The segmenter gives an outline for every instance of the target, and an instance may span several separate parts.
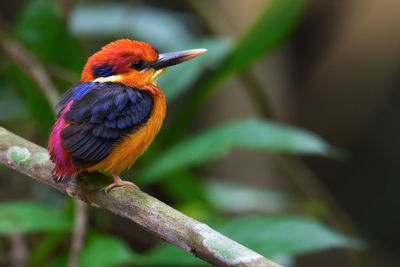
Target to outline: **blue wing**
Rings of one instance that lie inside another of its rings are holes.
[[[70,101],[74,101],[69,110],[63,114],[63,119],[71,124],[61,131],[60,135],[64,149],[71,153],[71,161],[75,168],[86,168],[96,164],[103,159],[108,156],[114,146],[120,142],[124,136],[131,134],[138,130],[149,118],[153,105],[153,100],[151,96],[145,92],[137,89],[125,86],[119,83],[89,83],[85,83],[80,86],[70,89],[72,92],[67,91],[61,100],[59,105],[64,106]]]

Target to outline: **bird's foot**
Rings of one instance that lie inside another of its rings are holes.
[[[125,181],[120,181],[122,182],[116,183],[115,182],[109,185],[105,188],[105,192],[107,193],[112,189],[116,187],[125,186],[129,186],[131,187],[139,190],[138,186],[137,186],[133,183]]]
[[[119,176],[115,174],[111,175],[113,176],[115,182],[109,185],[105,188],[105,192],[107,193],[112,189],[116,187],[124,186],[128,186],[134,188],[138,190],[140,190],[138,186],[137,186],[133,183],[126,181],[121,180]]]

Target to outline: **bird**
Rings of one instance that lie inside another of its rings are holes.
[[[107,172],[113,177],[114,182],[105,188],[106,193],[116,187],[127,186],[139,189],[135,184],[121,179],[119,175],[122,171],[131,167],[134,163],[147,149],[161,128],[166,112],[166,101],[162,90],[156,84],[158,77],[164,73],[168,67],[178,64],[203,54],[207,49],[195,49],[159,54],[157,50],[147,43],[129,39],[120,39],[103,46],[100,50],[89,57],[82,71],[80,82],[66,91],[61,97],[57,105],[57,119],[53,126],[49,137],[48,148],[51,159],[55,166],[52,175],[55,183],[64,183],[69,181],[80,173],[86,171],[90,172],[94,171]]]

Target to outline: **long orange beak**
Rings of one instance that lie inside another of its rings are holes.
[[[192,50],[188,50],[173,52],[169,53],[159,54],[158,60],[150,65],[149,68],[152,68],[156,70],[181,63],[188,60],[196,57],[206,52],[208,50],[204,49],[190,49]]]

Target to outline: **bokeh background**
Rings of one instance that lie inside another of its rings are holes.
[[[400,223],[399,168],[400,151],[398,117],[400,113],[399,73],[400,69],[400,2],[395,0],[308,0],[282,0],[126,1],[21,0],[0,2],[0,126],[45,147],[54,117],[52,99],[78,81],[85,59],[106,43],[119,38],[131,38],[148,42],[161,52],[203,47],[209,49],[206,54],[181,66],[171,67],[158,83],[168,98],[168,113],[163,129],[156,141],[132,169],[121,176],[133,180],[145,191],[192,217],[207,223],[236,240],[286,266],[399,266]],[[76,202],[46,186],[0,166],[0,266],[66,266],[68,262]],[[202,262],[152,236],[129,221],[99,209],[88,207],[85,243],[79,259],[79,266],[204,266]],[[45,81],[39,82],[32,69],[42,68]]]

